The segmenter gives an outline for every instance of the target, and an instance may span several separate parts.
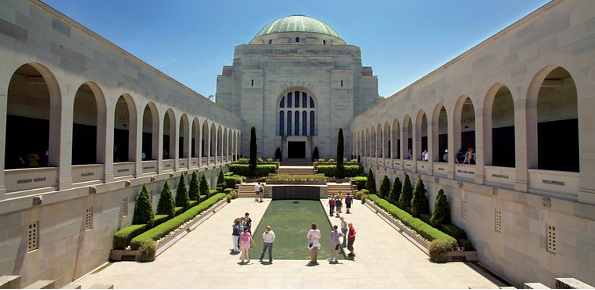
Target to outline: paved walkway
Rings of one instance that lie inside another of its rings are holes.
[[[345,261],[332,265],[322,259],[319,266],[312,267],[306,266],[307,261],[275,260],[272,265],[261,265],[257,260],[258,253],[252,253],[253,261],[247,265],[238,265],[238,256],[228,254],[232,245],[231,236],[231,225],[234,218],[242,215],[248,210],[256,228],[270,201],[266,199],[264,203],[256,203],[251,199],[236,199],[161,255],[152,263],[121,262],[115,263],[94,274],[90,274],[76,282],[86,289],[97,283],[112,283],[117,288],[376,288],[496,288],[503,285],[477,270],[472,264],[459,262],[440,264],[430,262],[427,256],[357,200],[352,210],[353,214],[346,215],[347,219],[353,223],[357,231],[357,239],[355,246],[357,257],[356,261]],[[331,218],[334,225],[339,223],[339,218]],[[308,251],[306,247],[306,240],[304,240],[304,251]]]

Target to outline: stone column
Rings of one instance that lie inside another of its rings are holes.
[[[114,180],[113,163],[114,158],[113,154],[114,152],[113,148],[114,140],[114,122],[115,106],[112,107],[108,105],[103,113],[98,108],[97,115],[98,113],[97,140],[98,144],[97,149],[97,155],[99,158],[100,163],[104,163],[104,180],[106,183]]]
[[[187,158],[187,169],[190,169],[192,166],[192,141],[193,123],[189,117],[188,119],[188,123],[187,123],[184,141],[184,150],[183,155],[186,160]]]
[[[61,190],[67,189],[72,187],[72,146],[73,124],[74,102],[74,95],[67,95],[61,98],[61,109],[55,108],[58,106],[57,102],[51,102],[50,117],[50,165],[56,165],[54,158],[57,158],[58,172],[58,189]],[[58,144],[54,145],[55,140]]]
[[[516,164],[515,173],[515,190],[528,193],[529,183],[528,169],[534,166],[537,166],[537,120],[536,99],[528,99],[522,98],[514,101],[514,106],[515,110],[514,114],[515,128],[515,160]]]
[[[437,163],[439,161],[438,144],[438,120],[435,120],[432,115],[426,115],[428,128],[427,129],[427,148],[428,152],[427,171],[427,175],[433,175],[433,167],[434,159]]]
[[[484,115],[481,106],[482,105],[479,101],[475,110],[475,140],[476,144],[475,149],[476,156],[475,175],[475,184],[483,184],[485,179],[484,168],[485,161],[484,158],[485,155],[484,148],[489,147],[491,148],[491,144],[484,144]]]
[[[4,199],[6,194],[5,183],[5,159],[6,139],[5,141],[6,131],[7,108],[8,102],[7,95],[9,83],[9,80],[0,80],[0,148],[2,149],[0,153],[0,201]]]
[[[129,140],[129,151],[135,163],[135,177],[141,177],[143,174],[142,156],[143,150],[142,143],[144,108],[136,108],[137,115],[133,117],[131,113],[130,118],[130,124],[134,126],[129,127],[129,136],[135,136]]]
[[[455,163],[454,158],[459,149],[460,145],[460,116],[457,118],[453,112],[450,120],[447,125],[448,129],[448,168],[447,177],[454,180],[455,167]],[[458,126],[454,123],[458,121],[459,122]]]
[[[577,82],[578,100],[579,137],[580,186],[578,196],[579,202],[595,205],[595,133],[595,100],[595,87],[592,80],[588,82]]]
[[[163,173],[164,169],[163,160],[163,152],[164,148],[163,143],[164,121],[165,112],[163,116],[157,114],[157,120],[153,119],[153,131],[152,135],[153,149],[153,154],[157,154],[157,173],[159,174]],[[170,124],[171,127],[171,121]]]
[[[180,167],[179,164],[179,159],[180,161],[179,154],[179,122],[182,122],[181,118],[176,118],[174,114],[173,120],[175,121],[171,122],[170,121],[170,146],[169,159],[173,159],[171,157],[172,153],[174,156],[174,171],[178,172]],[[173,128],[171,127],[172,125],[171,123],[173,123]],[[173,145],[173,150],[172,148]]]
[[[197,155],[198,161],[197,168],[200,168],[202,165],[203,156],[202,158],[203,153],[202,140],[202,136],[203,132],[202,131],[202,127],[203,127],[200,121],[200,119],[197,120],[199,120],[198,122],[197,137],[195,140],[196,144],[195,146],[197,150]]]

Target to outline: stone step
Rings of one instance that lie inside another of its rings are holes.
[[[68,284],[61,288],[62,289],[82,289],[82,288],[80,284]]]
[[[95,284],[91,286],[90,289],[114,289],[114,285],[112,284]]]
[[[545,285],[541,283],[525,283],[524,285],[524,289],[551,289]]]
[[[55,289],[55,281],[53,280],[39,280],[31,284],[26,287],[23,288],[25,289]]]
[[[0,276],[0,289],[20,289],[21,287],[21,276],[19,275],[6,275],[4,276]]]

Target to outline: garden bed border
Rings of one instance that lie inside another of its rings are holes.
[[[186,235],[208,219],[225,206],[227,205],[227,200],[223,198],[208,209],[197,215],[192,222],[189,223],[181,229],[177,229],[177,233],[164,239],[158,243],[155,257],[159,256],[162,253]],[[127,260],[142,261],[139,259],[141,256],[139,250],[121,250],[111,249],[109,260],[112,262]]]
[[[377,215],[405,237],[405,238],[411,242],[427,255],[429,256],[429,243],[417,236],[413,234],[406,228],[399,224],[394,217],[387,213],[373,202],[370,200],[366,200],[365,205],[372,211],[377,214]],[[449,251],[445,258],[447,262],[478,262],[477,251]]]

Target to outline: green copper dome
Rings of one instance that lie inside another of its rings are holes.
[[[294,15],[278,19],[270,23],[258,32],[255,38],[265,35],[277,33],[294,32],[302,32],[324,34],[340,38],[336,31],[331,27],[325,23],[317,19],[302,15]]]

